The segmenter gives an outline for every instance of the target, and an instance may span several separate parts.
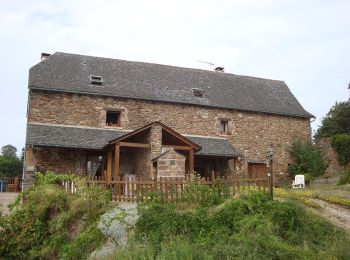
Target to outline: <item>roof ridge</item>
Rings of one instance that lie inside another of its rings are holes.
[[[160,66],[170,67],[182,69],[187,69],[200,71],[212,73],[219,75],[233,76],[236,77],[246,77],[256,79],[272,81],[283,82],[285,81],[279,80],[278,80],[246,75],[240,75],[227,72],[223,73],[218,72],[204,69],[189,67],[185,67],[176,65],[166,64],[157,63],[144,61],[129,60],[114,58],[104,57],[100,56],[88,55],[79,54],[62,52],[56,52],[52,55],[57,54],[61,54],[74,56],[85,57],[95,58],[109,60],[116,61],[120,61],[133,63],[144,64]]]

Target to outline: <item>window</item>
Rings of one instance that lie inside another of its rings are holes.
[[[194,96],[199,97],[204,97],[204,90],[199,89],[195,88],[192,89]]]
[[[228,121],[226,120],[220,120],[220,133],[223,134],[228,134]]]
[[[91,84],[98,85],[102,85],[103,81],[103,80],[102,76],[95,76],[91,75],[90,78],[90,80]]]
[[[121,125],[121,111],[107,111],[106,114],[106,126],[117,127]]]
[[[176,161],[174,160],[170,160],[170,165],[176,165]]]

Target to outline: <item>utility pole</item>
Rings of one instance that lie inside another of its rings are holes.
[[[269,192],[272,199],[273,199],[273,151],[273,146],[271,145],[269,145],[268,152],[268,157],[267,155],[268,163],[268,168],[269,186]]]

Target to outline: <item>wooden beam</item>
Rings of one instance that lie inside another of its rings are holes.
[[[112,151],[110,151],[108,152],[107,163],[107,183],[108,185],[111,181],[112,173]]]
[[[102,157],[101,166],[101,175],[102,179],[106,181],[105,168],[105,156],[103,153]]]
[[[190,151],[189,149],[189,170],[190,174],[193,174],[194,172],[194,152],[192,148]]]
[[[25,166],[33,166],[34,162],[33,164],[33,148],[30,146],[29,145],[26,149],[26,159]]]
[[[125,147],[130,147],[145,148],[149,148],[152,146],[149,144],[144,143],[140,143],[124,142],[119,142],[119,145]]]
[[[193,151],[193,148],[189,146],[185,146],[173,145],[161,145],[164,147],[171,147],[175,149],[176,150],[190,150],[192,149]]]
[[[116,144],[115,147],[115,152],[114,169],[114,181],[119,180],[119,172],[120,156],[120,145]]]

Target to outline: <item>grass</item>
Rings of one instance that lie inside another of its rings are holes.
[[[277,197],[292,199],[296,200],[308,206],[317,208],[318,207],[317,203],[313,202],[312,199],[317,199],[325,201],[331,203],[347,207],[350,207],[350,197],[349,199],[350,191],[349,187],[343,186],[343,187],[328,185],[316,188],[294,189],[290,189],[276,188],[275,193]]]

